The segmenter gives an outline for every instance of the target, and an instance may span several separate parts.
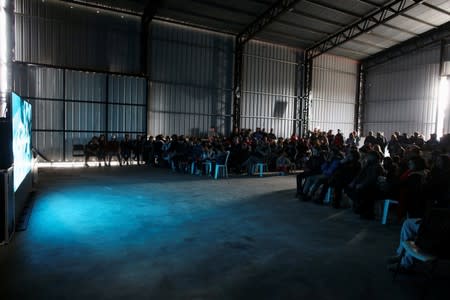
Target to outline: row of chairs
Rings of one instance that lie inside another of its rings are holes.
[[[390,199],[385,199],[383,203],[383,209],[381,219],[381,224],[386,225],[387,223],[388,216],[389,212],[389,209],[391,205],[398,205],[399,203],[398,201]],[[329,187],[327,191],[326,195],[324,199],[324,204],[329,204],[331,201],[333,193],[333,188],[331,187]]]
[[[230,151],[226,151],[226,158],[224,163],[220,164],[216,163],[214,173],[214,178],[216,181],[219,177],[219,175],[223,177],[224,178],[228,178],[228,162],[230,154]],[[210,161],[206,161],[202,163],[205,169],[206,174],[210,174],[212,170],[212,162]],[[191,165],[191,174],[195,174],[196,170],[196,162],[192,162]]]
[[[224,164],[216,164],[215,167],[214,174],[213,178],[217,180],[220,176],[224,178],[228,178],[228,160],[230,155],[230,151],[226,151],[226,158]],[[259,177],[263,177],[264,172],[268,172],[268,167],[267,163],[261,162],[252,166],[252,172],[253,174],[258,173]],[[211,161],[207,161],[202,163],[204,167],[207,174],[210,174],[212,170],[212,163]],[[192,161],[191,166],[191,174],[195,174],[196,170],[196,163]]]

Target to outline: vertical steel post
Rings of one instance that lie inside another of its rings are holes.
[[[62,119],[63,125],[62,123],[63,129],[63,162],[67,161],[66,160],[66,149],[67,137],[66,118],[66,71],[67,70],[63,69],[63,89],[62,87],[63,95],[63,114],[62,112],[63,116],[62,115],[63,121]]]
[[[241,109],[242,87],[242,79],[243,57],[243,51],[244,45],[241,43],[239,38],[236,38],[235,44],[234,77],[234,86],[233,93],[234,97],[233,108],[233,132],[235,128],[241,129]]]
[[[357,93],[355,109],[355,128],[353,128],[357,131],[358,135],[362,135],[364,128],[363,129],[364,116],[364,103],[365,99],[366,77],[366,73],[365,68],[363,64],[360,64],[358,69],[357,84]]]
[[[304,66],[303,61],[303,57],[300,52],[296,52],[296,56],[295,85],[295,93],[294,110],[294,114],[293,119],[294,117],[293,128],[293,135],[297,135],[297,131],[298,129],[298,134],[302,134],[300,122],[302,114],[301,113],[302,105],[301,101],[302,99],[303,73],[303,68]]]
[[[108,141],[109,127],[109,80],[110,76],[108,73],[106,76],[106,80],[105,89],[106,89],[105,93],[106,97],[105,102],[105,124],[104,122],[105,127],[104,131],[106,136],[105,137]]]
[[[310,102],[310,98],[312,86],[313,60],[311,56],[311,53],[307,51],[304,55],[303,83],[302,107],[301,128],[301,133],[305,138],[308,134],[309,126]]]

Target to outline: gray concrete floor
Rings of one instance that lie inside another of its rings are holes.
[[[17,233],[11,244],[0,248],[0,299],[366,299],[418,299],[425,280],[422,275],[400,276],[396,282],[392,282],[392,275],[386,269],[385,260],[396,248],[400,227],[396,225],[382,226],[378,221],[362,221],[348,209],[339,210],[299,201],[295,198],[295,176],[250,177],[237,176],[227,179],[215,180],[205,177],[173,173],[166,169],[152,169],[134,166],[121,168],[55,169],[41,170],[33,210],[27,231]],[[448,278],[437,278],[427,299],[449,299]]]

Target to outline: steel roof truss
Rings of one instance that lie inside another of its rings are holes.
[[[340,31],[308,48],[307,51],[310,58],[316,57],[362,34],[371,30],[375,27],[386,22],[421,3],[423,0],[415,0],[411,1],[403,0],[397,0],[377,9],[373,12],[356,22],[346,27]]]

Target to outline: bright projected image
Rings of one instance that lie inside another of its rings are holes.
[[[24,179],[31,170],[32,159],[31,142],[31,121],[32,113],[31,104],[23,100],[16,94],[12,92],[12,110],[13,124],[12,123],[13,138],[14,171],[14,191],[16,191]]]

